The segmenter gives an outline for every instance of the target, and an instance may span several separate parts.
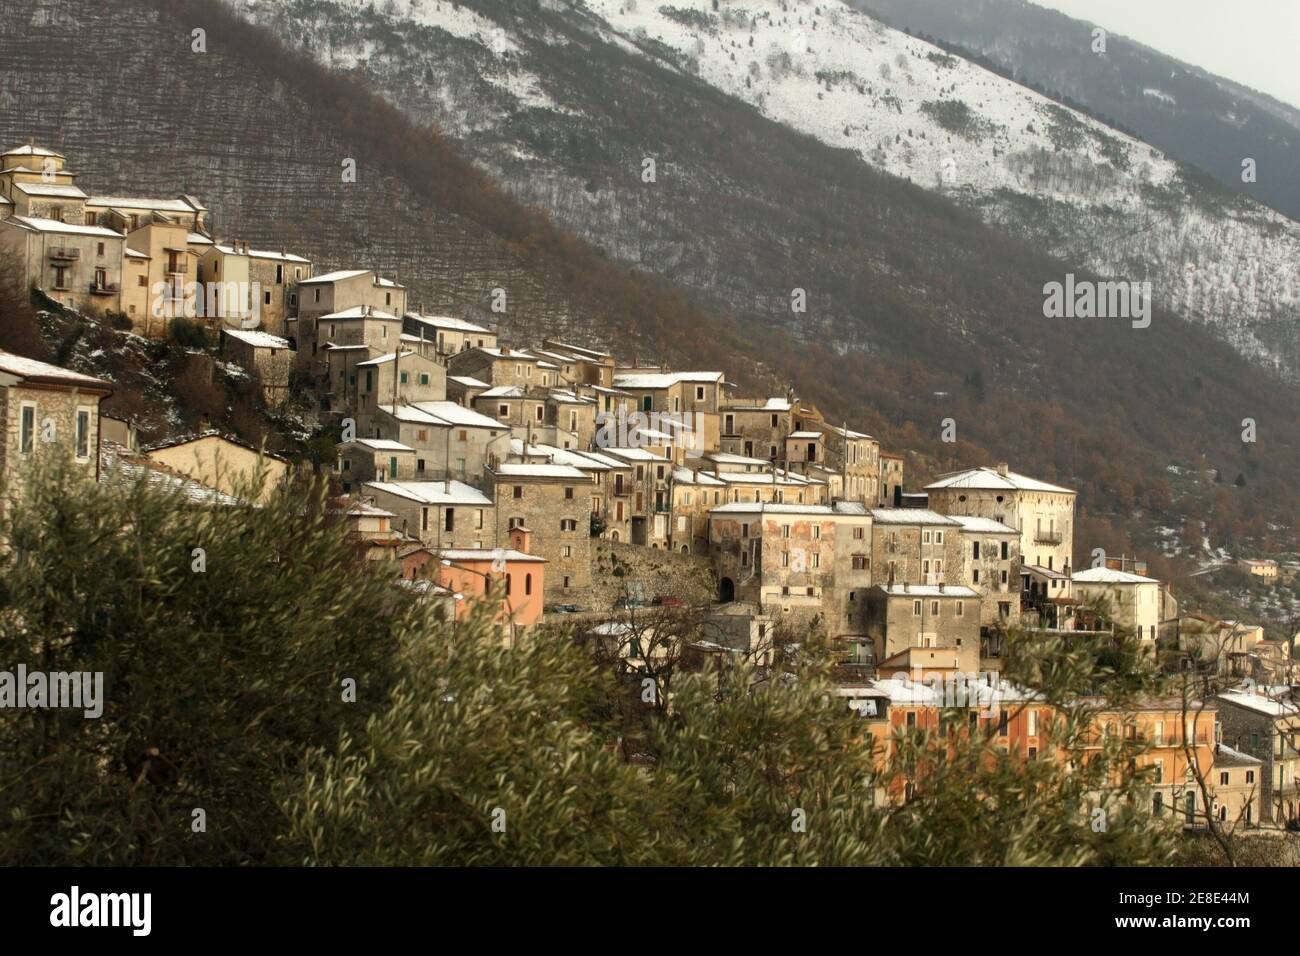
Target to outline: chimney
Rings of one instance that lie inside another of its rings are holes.
[[[944,593],[944,582],[940,581],[938,584],[938,589],[940,593]]]
[[[999,462],[996,467],[997,475],[1005,477],[1008,473],[1008,464],[1005,462]]]

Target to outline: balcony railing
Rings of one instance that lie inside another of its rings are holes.
[[[115,283],[106,283],[102,284],[95,282],[91,282],[89,286],[90,294],[105,295],[117,294],[120,289],[119,285]]]
[[[49,258],[57,260],[75,260],[80,258],[81,254],[81,250],[76,248],[62,247],[54,247],[49,250]]]
[[[1043,544],[1060,545],[1063,541],[1063,533],[1051,530],[1045,531],[1039,530],[1035,532],[1034,539],[1035,543]]]

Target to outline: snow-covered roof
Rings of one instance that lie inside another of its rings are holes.
[[[1032,491],[1073,494],[1073,490],[1038,480],[1010,471],[1002,474],[996,468],[986,467],[979,467],[942,476],[934,482],[926,486],[926,491],[947,489],[998,490]]]
[[[797,514],[834,515],[834,509],[827,505],[769,502],[732,502],[709,509],[711,514],[761,513],[768,514]]]
[[[969,587],[962,585],[943,585],[897,584],[890,585],[886,584],[877,586],[884,592],[891,597],[901,596],[919,598],[979,598],[979,593]]]
[[[793,432],[786,437],[803,440],[822,439],[823,437],[822,432],[804,430]]]
[[[283,338],[264,331],[225,328],[221,331],[227,336],[243,342],[255,348],[286,349],[290,348],[289,342]]]
[[[909,525],[914,524],[936,525],[960,527],[959,523],[953,518],[939,514],[929,509],[911,508],[871,508],[870,512],[874,521],[879,524]]]
[[[361,319],[375,319],[387,321],[400,321],[397,316],[379,309],[363,305],[324,315],[317,321],[339,321]]]
[[[754,465],[766,467],[771,463],[768,460],[724,452],[710,452],[704,457],[721,464],[741,464]]]
[[[243,504],[239,499],[173,471],[166,466],[131,451],[124,446],[106,439],[101,439],[99,451],[100,470],[99,481],[106,486],[119,486],[144,481],[155,488],[179,492],[187,501],[202,505],[236,506]]]
[[[552,478],[565,478],[583,481],[589,480],[587,475],[577,468],[569,465],[554,464],[503,463],[496,467],[495,471],[499,476],[519,478],[529,477]]]
[[[670,460],[664,456],[651,452],[643,448],[631,447],[603,448],[602,450],[606,455],[636,462],[666,462]]]
[[[274,251],[254,249],[238,249],[225,243],[215,244],[216,249],[227,255],[247,255],[252,258],[308,264],[310,260],[298,255]]]
[[[81,199],[85,200],[86,194],[78,187],[71,184],[15,182],[14,187],[27,195]]]
[[[350,443],[340,443],[344,444],[355,444],[379,451],[389,451],[414,453],[415,449],[396,440],[372,438],[359,438]]]
[[[66,223],[55,220],[36,217],[13,216],[2,221],[17,225],[37,232],[94,236],[117,239],[123,239],[122,235],[115,231],[104,227]]]
[[[405,312],[405,318],[439,329],[495,335],[496,333],[489,329],[475,324],[454,316],[439,316],[425,315],[411,311]]]
[[[1277,700],[1263,695],[1248,692],[1230,691],[1218,695],[1219,700],[1272,717],[1294,716],[1300,713],[1300,708],[1290,702]]]
[[[1072,573],[1072,581],[1077,584],[1160,584],[1156,579],[1105,567],[1098,567]]]
[[[525,391],[521,386],[513,385],[498,385],[488,389],[475,398],[486,398],[490,399],[499,398],[519,398],[524,397]]]
[[[90,196],[85,205],[99,207],[135,209],[146,209],[155,211],[189,213],[203,209],[183,199],[165,199],[111,196]]]
[[[0,373],[7,373],[25,381],[65,385],[73,387],[111,390],[111,383],[88,375],[71,371],[62,367],[0,350]]]
[[[360,269],[340,270],[304,279],[299,281],[299,285],[306,285],[332,283],[349,279],[368,274],[372,270]]]
[[[30,144],[26,144],[8,150],[0,154],[0,156],[31,156],[52,157],[62,159],[66,158],[61,154],[48,149]]]
[[[477,549],[446,549],[436,552],[441,559],[453,561],[515,561],[545,563],[548,559],[513,549],[498,549],[481,548]]]
[[[364,488],[388,493],[424,504],[441,505],[492,506],[492,501],[488,496],[474,487],[459,481],[424,481],[368,482],[364,484]]]
[[[1018,534],[1017,530],[994,519],[985,517],[973,516],[951,515],[950,517],[961,525],[963,530],[970,533],[993,534]]]
[[[450,426],[485,428],[502,431],[507,427],[500,422],[450,401],[426,401],[394,407],[390,405],[379,405],[380,409],[401,421],[451,427]]]
[[[707,371],[705,372],[678,372],[666,373],[658,372],[648,373],[629,372],[614,375],[614,384],[620,388],[643,389],[659,389],[668,388],[679,383],[716,383],[723,378],[724,373]]]
[[[456,375],[447,375],[448,382],[454,382],[466,388],[472,389],[479,388],[486,389],[490,387],[489,383],[480,380],[472,376]]]

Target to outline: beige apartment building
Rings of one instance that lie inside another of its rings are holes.
[[[487,467],[508,457],[511,437],[509,429],[500,423],[450,401],[422,401],[404,405],[379,404],[371,424],[371,434],[365,437],[391,439],[416,450],[416,474],[427,479],[451,478],[461,481],[471,481],[482,475]]]
[[[1098,604],[1108,609],[1105,618],[1108,623],[1132,634],[1146,644],[1154,645],[1158,635],[1161,618],[1163,585],[1155,579],[1106,567],[1098,567],[1072,574],[1073,595],[1082,604]]]
[[[884,584],[937,585],[941,583],[956,586],[964,582],[963,545],[960,522],[927,509],[895,508],[869,509],[873,520],[873,530],[871,555],[875,583]],[[978,610],[972,607],[972,618],[978,623]]]
[[[62,455],[92,476],[98,475],[99,415],[100,402],[112,392],[109,382],[0,350],[0,514],[21,501],[28,471],[49,455]]]
[[[218,309],[209,318],[222,325],[258,329],[280,336],[286,335],[288,316],[297,314],[297,284],[311,277],[312,266],[310,260],[287,252],[254,249],[246,241],[232,240],[228,242],[210,244],[197,257],[197,280],[205,288],[216,285],[230,293],[214,297]]]
[[[66,223],[46,218],[14,215],[0,221],[0,256],[17,266],[25,283],[35,285],[52,299],[67,307],[86,312],[121,311],[123,279],[124,237],[103,227]]]
[[[425,481],[390,481],[366,482],[360,485],[362,493],[373,498],[376,506],[394,514],[393,526],[409,537],[417,538],[426,546],[435,550],[454,548],[492,548],[507,538],[497,536],[495,510],[492,499],[481,490],[456,480]]]
[[[1067,571],[1072,564],[1074,514],[1076,494],[1073,490],[1011,472],[1004,462],[993,468],[981,467],[945,475],[926,487],[931,509],[942,514],[987,517],[1016,528],[1021,534],[1021,553],[1025,565]]]

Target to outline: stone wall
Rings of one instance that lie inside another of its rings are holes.
[[[645,600],[650,601],[659,596],[672,596],[689,605],[711,603],[716,597],[716,577],[711,563],[707,557],[682,554],[619,542],[593,539],[591,545],[592,567],[591,610],[607,610],[630,592],[637,597],[638,587]]]

